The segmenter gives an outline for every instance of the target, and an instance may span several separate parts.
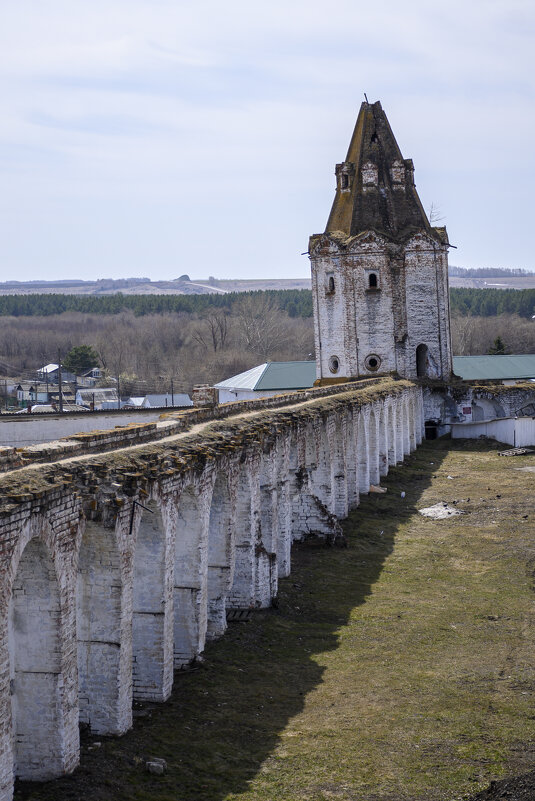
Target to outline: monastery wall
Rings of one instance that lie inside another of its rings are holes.
[[[229,612],[269,606],[277,593],[278,578],[290,573],[292,541],[314,536],[335,543],[342,538],[340,522],[359,502],[359,496],[422,441],[424,419],[421,387],[410,382],[386,379],[296,394],[289,399],[230,405],[220,411],[193,410],[188,431],[183,420],[161,440],[73,458],[49,454],[49,462],[6,471],[0,480],[0,800],[12,799],[13,777],[44,779],[71,771],[79,761],[79,722],[99,734],[122,734],[132,725],[132,699],[164,701],[171,692],[175,671],[201,655],[206,641],[223,635]]]

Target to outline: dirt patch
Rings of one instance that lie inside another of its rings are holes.
[[[445,502],[441,502],[429,507],[418,510],[422,516],[437,520],[460,515],[466,513],[454,506],[450,505]]]
[[[487,789],[473,796],[469,801],[534,801],[535,797],[535,771],[532,771],[522,776],[500,781],[492,781]]]

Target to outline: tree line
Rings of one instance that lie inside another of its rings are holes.
[[[291,316],[290,310],[281,309],[274,292],[240,293],[230,308],[212,304],[197,312],[182,311],[137,314],[131,309],[110,313],[86,313],[71,311],[48,315],[14,316],[0,315],[0,375],[12,377],[23,377],[33,381],[39,368],[48,363],[57,361],[60,352],[64,363],[68,353],[67,364],[76,372],[86,369],[96,355],[105,375],[104,382],[119,378],[123,394],[145,394],[149,392],[169,392],[172,380],[175,391],[190,391],[195,383],[214,383],[266,361],[305,360],[314,356],[313,316]]]
[[[448,273],[452,276],[471,278],[502,277],[510,277],[515,276],[520,277],[529,275],[533,275],[533,272],[522,268],[465,268],[449,265]]]
[[[211,309],[225,310],[229,313],[246,298],[265,298],[279,310],[287,313],[290,318],[312,318],[312,299],[311,290],[297,290],[270,290],[239,293],[188,295],[124,295],[120,293],[102,296],[93,295],[37,294],[0,296],[0,316],[24,317],[57,315],[71,312],[95,315],[114,315],[124,312],[131,312],[136,316],[174,313],[205,314]],[[463,316],[493,317],[503,314],[514,314],[529,319],[535,312],[535,289],[500,289],[450,288],[451,313]]]
[[[168,391],[173,379],[175,391],[190,391],[194,383],[214,383],[264,362],[314,359],[314,342],[311,295],[310,290],[284,290],[195,296],[103,296],[33,295],[0,297],[0,373],[5,376],[35,379],[36,371],[45,364],[57,361],[59,351],[63,359],[75,347],[77,358],[90,351],[83,365],[96,354],[107,380],[119,378],[124,392],[128,394]],[[535,290],[476,290],[452,289],[452,326],[453,352],[457,355],[496,352],[496,339],[500,337],[504,350],[514,353],[535,353],[535,321],[531,320],[535,298]],[[519,304],[509,313],[507,304],[516,300]]]
[[[230,310],[245,297],[265,296],[282,311],[286,311],[291,318],[301,317],[306,318],[312,317],[312,298],[310,290],[267,290],[265,291],[239,292],[220,294],[178,295],[124,295],[120,293],[100,296],[96,295],[36,294],[0,296],[0,316],[49,316],[72,312],[91,314],[115,315],[130,310],[136,316],[180,312],[195,314],[200,314],[211,308]]]
[[[535,313],[535,289],[499,289],[487,288],[483,289],[465,288],[450,288],[450,303],[452,312],[464,316],[494,317],[504,314],[514,314],[524,318],[531,318]]]

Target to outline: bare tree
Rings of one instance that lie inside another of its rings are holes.
[[[200,324],[195,330],[193,334],[194,339],[206,349],[211,347],[214,353],[225,348],[227,343],[229,332],[228,311],[225,309],[219,309],[208,309],[201,317]]]
[[[429,222],[432,227],[438,224],[436,223],[442,222],[445,218],[441,213],[440,207],[432,201],[430,208],[428,218],[429,216]]]
[[[239,298],[233,306],[233,310],[237,317],[237,323],[240,333],[243,346],[248,350],[256,354],[265,360],[272,358],[275,353],[280,350],[287,338],[287,316],[283,314],[274,300],[270,296],[263,295],[250,295]]]

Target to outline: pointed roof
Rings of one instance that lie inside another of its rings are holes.
[[[413,175],[414,169],[412,161],[403,157],[380,102],[370,104],[364,101],[361,106],[345,162],[336,165],[337,189],[325,233],[354,236],[369,230],[373,230],[395,240],[405,239],[414,232],[423,230],[441,241],[447,241],[446,235],[431,227],[415,188]]]

